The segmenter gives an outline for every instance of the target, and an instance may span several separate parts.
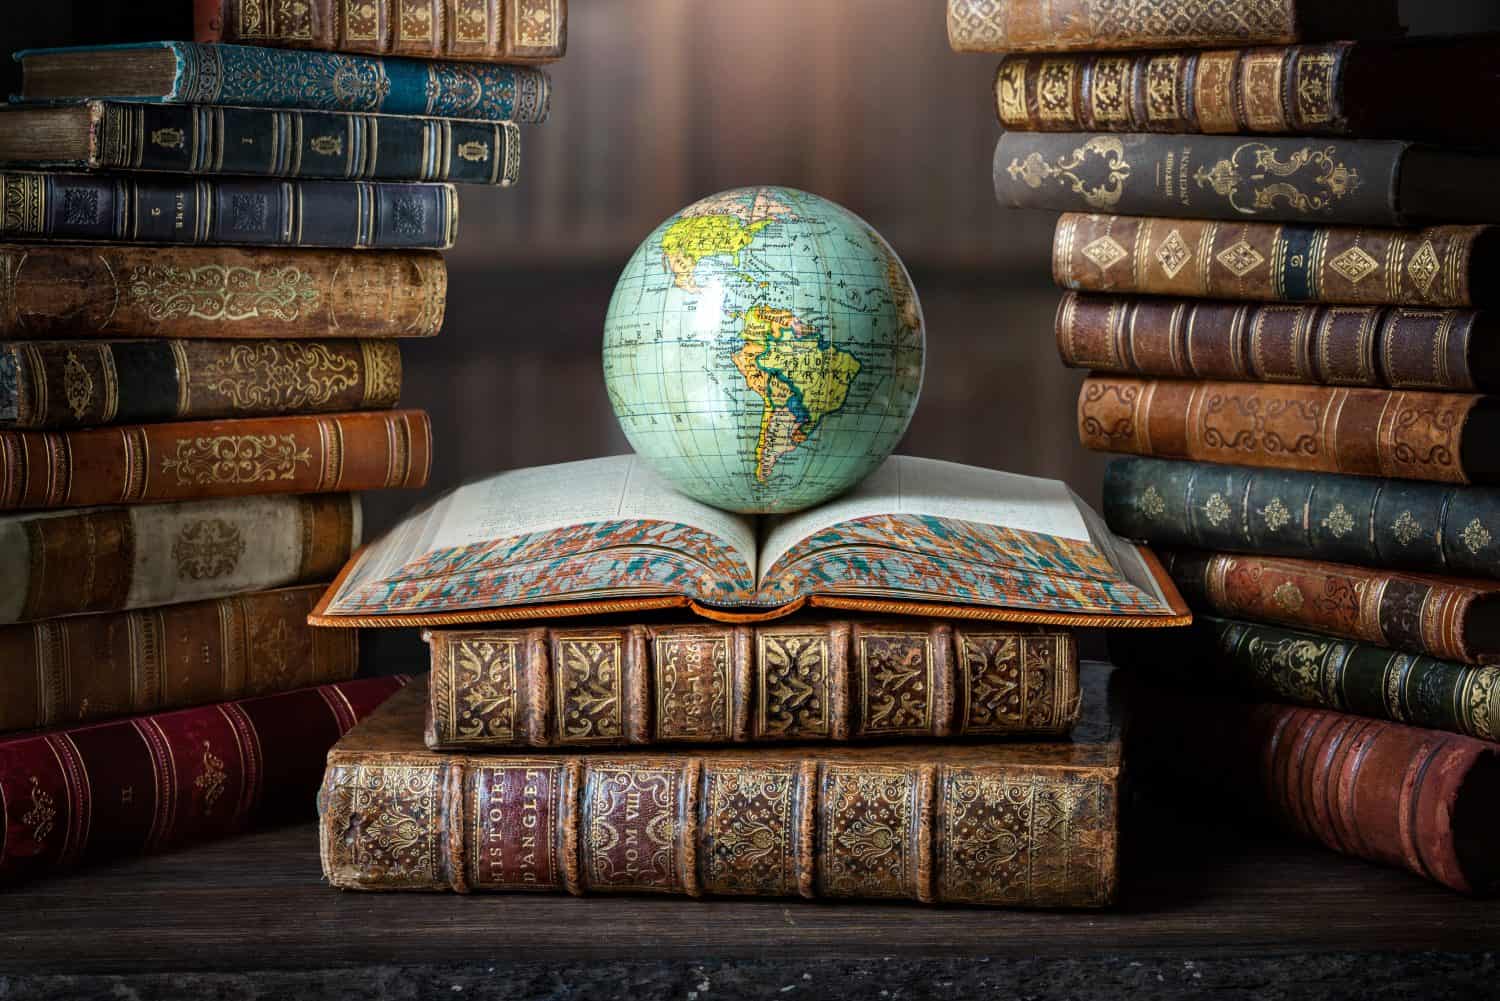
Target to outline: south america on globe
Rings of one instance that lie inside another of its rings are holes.
[[[611,404],[632,447],[678,490],[715,507],[745,513],[786,513],[809,507],[851,488],[891,454],[910,422],[921,389],[925,351],[924,324],[919,302],[905,267],[887,242],[857,215],[819,196],[780,186],[736,189],[704,198],[667,219],[636,249],[617,283],[606,318],[602,363]]]

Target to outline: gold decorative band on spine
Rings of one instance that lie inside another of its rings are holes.
[[[46,175],[29,173],[0,173],[0,229],[8,234],[23,235],[42,235],[45,230],[46,208]]]

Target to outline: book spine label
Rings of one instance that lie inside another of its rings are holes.
[[[1193,626],[1165,642],[1128,637],[1119,643],[1120,663],[1166,671],[1177,665],[1188,673],[1183,682],[1209,684],[1258,698],[1382,719],[1489,740],[1500,738],[1500,668],[1464,665],[1310,633],[1198,615]]]
[[[428,251],[370,251],[354,254],[329,251],[216,248],[0,244],[0,334],[15,339],[122,337],[267,338],[325,337],[376,338],[434,336],[442,326],[448,277],[441,255]]]
[[[566,49],[567,0],[310,0],[282,5],[265,0],[195,0],[196,40],[381,55],[392,54],[421,58],[467,60],[486,62],[546,62],[562,58]]]
[[[951,48],[961,52],[1052,52],[1098,49],[1140,49],[1173,46],[1197,47],[1284,44],[1302,40],[1301,15],[1309,0],[1245,0],[1230,5],[1219,0],[1147,0],[1129,3],[1095,0],[948,0],[947,26]]]
[[[150,853],[190,842],[225,836],[266,821],[304,815],[316,788],[321,760],[339,737],[405,682],[389,677],[362,680],[0,741],[0,802],[3,806],[6,838],[0,845],[0,880],[13,881],[116,855]]]
[[[1234,464],[1457,483],[1471,482],[1462,462],[1469,413],[1486,398],[1476,395],[1238,383],[1135,379],[1129,377],[1090,377],[1079,391],[1078,424],[1081,443],[1096,450]]]
[[[1500,648],[1471,650],[1465,640],[1477,599],[1498,592],[1496,587],[1445,579],[1413,577],[1341,564],[1253,555],[1216,554],[1189,550],[1162,553],[1164,563],[1190,605],[1197,611],[1297,628],[1412,653],[1469,663],[1500,659]]]
[[[319,796],[323,872],[334,886],[351,889],[453,889],[461,892],[519,890],[867,898],[1040,907],[1098,907],[1115,896],[1118,778],[1115,770],[919,763],[899,765],[813,757],[797,760],[682,756],[610,758],[477,756],[440,761],[334,752]],[[1040,826],[1030,819],[1041,808],[1061,822]],[[388,825],[399,822],[408,836],[393,837]],[[996,838],[1011,850],[995,855]]]
[[[82,342],[0,342],[0,426],[27,429],[58,428],[199,418],[243,417],[393,408],[399,400],[402,373],[399,348],[393,341],[229,341],[143,340]]]
[[[94,166],[114,169],[347,180],[442,181],[509,186],[519,178],[520,129],[513,123],[245,108],[111,103],[102,106]]]
[[[1479,315],[1476,311],[1364,306],[1268,305],[1151,297],[1090,295],[1066,293],[1056,316],[1056,340],[1065,365],[1099,371],[1206,380],[1227,380],[1465,391],[1477,388],[1470,360]]]
[[[399,410],[366,413],[137,425],[58,432],[0,431],[0,509],[75,507],[259,494],[337,492],[423,486],[430,466],[430,427],[424,411]]]
[[[1349,135],[1351,130],[1344,108],[1344,65],[1352,43],[1324,45],[1140,54],[1013,55],[1002,61],[995,79],[998,119],[1007,130],[1029,132],[1101,132]]]
[[[124,613],[68,617],[0,628],[0,663],[4,664],[5,703],[0,704],[0,731],[67,725],[261,695],[351,679],[358,666],[355,631],[311,628],[305,621],[323,591],[316,585]]]
[[[1460,308],[1471,306],[1470,265],[1474,240],[1486,227],[1435,227],[1421,230],[1349,228],[1100,215],[1066,214],[1059,220],[1054,238],[1053,274],[1060,287],[1081,291],[1138,293],[1208,298],[1294,302],[1302,301]]]
[[[823,623],[737,627],[703,625],[570,630],[431,631],[431,663],[428,746],[448,748],[850,740],[907,737],[1062,735],[1077,721],[1080,703],[1076,647],[1070,634],[987,630],[897,620],[877,623]]]
[[[1163,546],[1259,553],[1465,577],[1500,578],[1500,490],[1482,487],[1452,488],[1436,484],[1148,459],[1119,459],[1106,468],[1103,515],[1115,533]]]
[[[992,175],[998,200],[1009,207],[1075,212],[1113,212],[1141,215],[1399,226],[1402,220],[1396,200],[1396,178],[1408,147],[1406,143],[1374,140],[1351,141],[1185,135],[1007,132],[997,142]]]
[[[72,512],[0,516],[0,576],[10,585],[0,591],[0,624],[66,615],[144,608],[328,580],[337,573],[360,542],[361,520],[357,496],[346,494],[253,497]]]
[[[10,239],[100,240],[152,243],[363,248],[369,247],[443,249],[452,245],[457,227],[457,196],[451,185],[237,180],[142,180],[81,174],[9,173],[0,174],[0,194],[5,208],[0,218],[0,236]]]
[[[1335,851],[1402,868],[1466,894],[1494,891],[1493,866],[1473,865],[1476,853],[1462,844],[1484,844],[1489,806],[1500,792],[1495,780],[1500,749],[1476,739],[1322,710],[1188,695],[1165,683],[1139,682],[1132,703],[1151,740],[1142,744],[1155,769],[1217,790],[1232,789],[1238,802]]]
[[[178,59],[177,84],[164,103],[223,105],[326,111],[365,112],[536,124],[546,120],[551,83],[544,71],[521,67],[295,51],[250,45],[211,45],[167,43]]]

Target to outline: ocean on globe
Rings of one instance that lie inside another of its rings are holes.
[[[733,189],[702,199],[664,221],[634,252],[617,284],[608,309],[603,350],[604,371],[611,404],[632,447],[678,490],[716,507],[740,512],[785,513],[815,505],[852,487],[890,455],[910,422],[921,389],[926,338],[919,301],[905,267],[887,242],[858,216],[822,197],[785,187]]]

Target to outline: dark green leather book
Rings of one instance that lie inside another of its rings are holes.
[[[1500,578],[1500,489],[1142,458],[1112,460],[1105,475],[1103,515],[1114,533],[1160,546],[1255,553],[1460,576]]]
[[[1500,668],[1469,666],[1310,633],[1201,615],[1186,629],[1154,631],[1149,635],[1117,630],[1110,638],[1110,654],[1116,664],[1169,675],[1191,686],[1230,690],[1256,699],[1291,703],[1404,723],[1422,728],[1442,730],[1493,741],[1500,732]]]

